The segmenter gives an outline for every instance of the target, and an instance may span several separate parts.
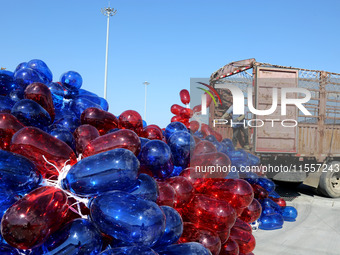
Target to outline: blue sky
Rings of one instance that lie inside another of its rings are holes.
[[[111,2],[111,7],[118,9],[117,15],[111,18],[110,27],[108,90],[109,111],[117,115],[128,109],[137,110],[143,117],[144,107],[144,80],[151,82],[148,88],[147,123],[165,127],[171,119],[170,106],[175,103],[180,104],[179,91],[184,88],[189,89],[191,77],[209,77],[211,73],[230,62],[248,58],[255,58],[259,62],[336,72],[340,73],[339,56],[340,31],[340,1],[289,0],[285,1],[171,0],[120,0]],[[36,58],[44,60],[53,72],[55,81],[59,80],[61,74],[70,70],[78,71],[83,77],[83,88],[103,96],[106,31],[106,19],[99,10],[108,5],[108,1],[100,0],[51,0],[11,1],[0,0],[1,5],[0,10],[1,35],[0,44],[0,66],[12,71],[19,63]]]

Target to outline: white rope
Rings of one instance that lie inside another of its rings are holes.
[[[78,156],[77,161],[78,163],[82,158],[83,156],[81,152]]]
[[[46,163],[52,166],[56,169],[59,174],[60,172],[60,170],[56,167],[57,166],[48,161],[44,155],[42,155],[42,156]]]
[[[45,179],[43,181],[43,185],[48,186],[54,187],[62,190],[66,194],[68,198],[72,198],[78,201],[71,205],[69,205],[69,209],[74,212],[78,214],[81,217],[85,219],[87,216],[82,214],[80,204],[81,203],[85,204],[87,207],[89,200],[90,199],[78,196],[74,194],[69,191],[62,188],[62,180],[65,179],[68,173],[71,168],[71,165],[67,165],[67,164],[70,160],[65,161],[64,166],[62,169],[58,169],[57,166],[52,163],[48,161],[44,155],[42,155],[43,159],[47,162],[46,163],[52,166],[56,169],[59,174],[57,180]],[[77,160],[80,161],[82,156],[80,154]],[[72,206],[77,205],[77,209],[76,209]]]
[[[259,228],[259,222],[257,219],[256,221],[250,224],[252,228],[252,229],[255,233]]]

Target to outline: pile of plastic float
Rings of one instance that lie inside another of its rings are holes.
[[[171,122],[180,122],[184,124],[193,135],[195,142],[195,147],[192,153],[193,157],[190,163],[192,167],[201,166],[213,166],[221,163],[207,158],[203,164],[201,160],[197,162],[195,155],[202,154],[201,152],[208,153],[222,153],[228,156],[230,163],[226,161],[224,163],[225,166],[230,166],[228,175],[224,177],[228,179],[234,179],[241,178],[249,183],[253,189],[255,201],[259,201],[261,205],[262,211],[260,218],[253,225],[257,229],[257,222],[259,228],[265,230],[273,230],[282,228],[284,221],[295,221],[298,213],[294,207],[290,206],[286,206],[286,201],[275,192],[275,184],[270,180],[260,176],[264,175],[261,169],[260,160],[258,157],[242,149],[235,149],[232,142],[229,138],[222,139],[222,135],[217,132],[204,123],[197,121],[201,118],[194,118],[201,115],[201,105],[195,105],[192,110],[188,107],[190,102],[190,95],[188,91],[184,89],[180,93],[180,100],[186,107],[174,103],[171,107],[171,112],[176,115],[171,119]],[[216,173],[211,173],[198,177],[211,178],[216,178]],[[210,106],[212,102],[212,97],[207,96],[206,108]],[[197,176],[195,169],[192,169],[190,177]],[[207,84],[200,83],[202,86]],[[187,171],[183,171],[182,175]]]
[[[295,221],[296,211],[291,207],[285,206],[285,202],[274,191],[275,186],[271,181],[252,173],[238,173],[241,165],[260,165],[259,158],[242,150],[235,150],[229,139],[223,139],[206,125],[190,121],[191,110],[180,106],[177,120],[171,123],[163,130],[156,125],[147,125],[136,111],[128,110],[116,116],[109,112],[107,101],[82,88],[82,78],[77,72],[71,71],[64,73],[58,82],[53,82],[52,73],[42,60],[33,60],[19,65],[14,72],[0,70],[0,213],[1,221],[0,254],[25,254],[36,255],[49,254],[78,255],[111,254],[152,255],[252,254],[255,244],[250,223],[259,221],[262,229],[276,229],[281,227],[284,220]],[[197,173],[197,167],[216,165],[230,167],[227,171]],[[180,91],[185,104],[190,101],[190,94],[186,91]],[[238,171],[229,171],[231,165]]]

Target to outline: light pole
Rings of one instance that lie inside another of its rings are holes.
[[[146,120],[146,113],[147,99],[147,87],[150,83],[146,81],[143,83],[145,86],[145,100],[144,115],[144,120]]]
[[[116,14],[117,10],[116,10],[113,8],[108,7],[103,9],[101,9],[102,14],[106,16],[107,16],[107,27],[106,44],[106,49],[105,66],[105,70],[104,87],[104,99],[107,99],[107,77],[108,59],[108,52],[109,34],[109,23],[110,17]]]

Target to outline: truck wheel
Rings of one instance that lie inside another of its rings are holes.
[[[318,189],[322,194],[328,197],[335,198],[340,197],[340,171],[339,166],[340,168],[340,162],[336,161],[331,161],[327,166],[327,171],[323,172],[320,177]]]

